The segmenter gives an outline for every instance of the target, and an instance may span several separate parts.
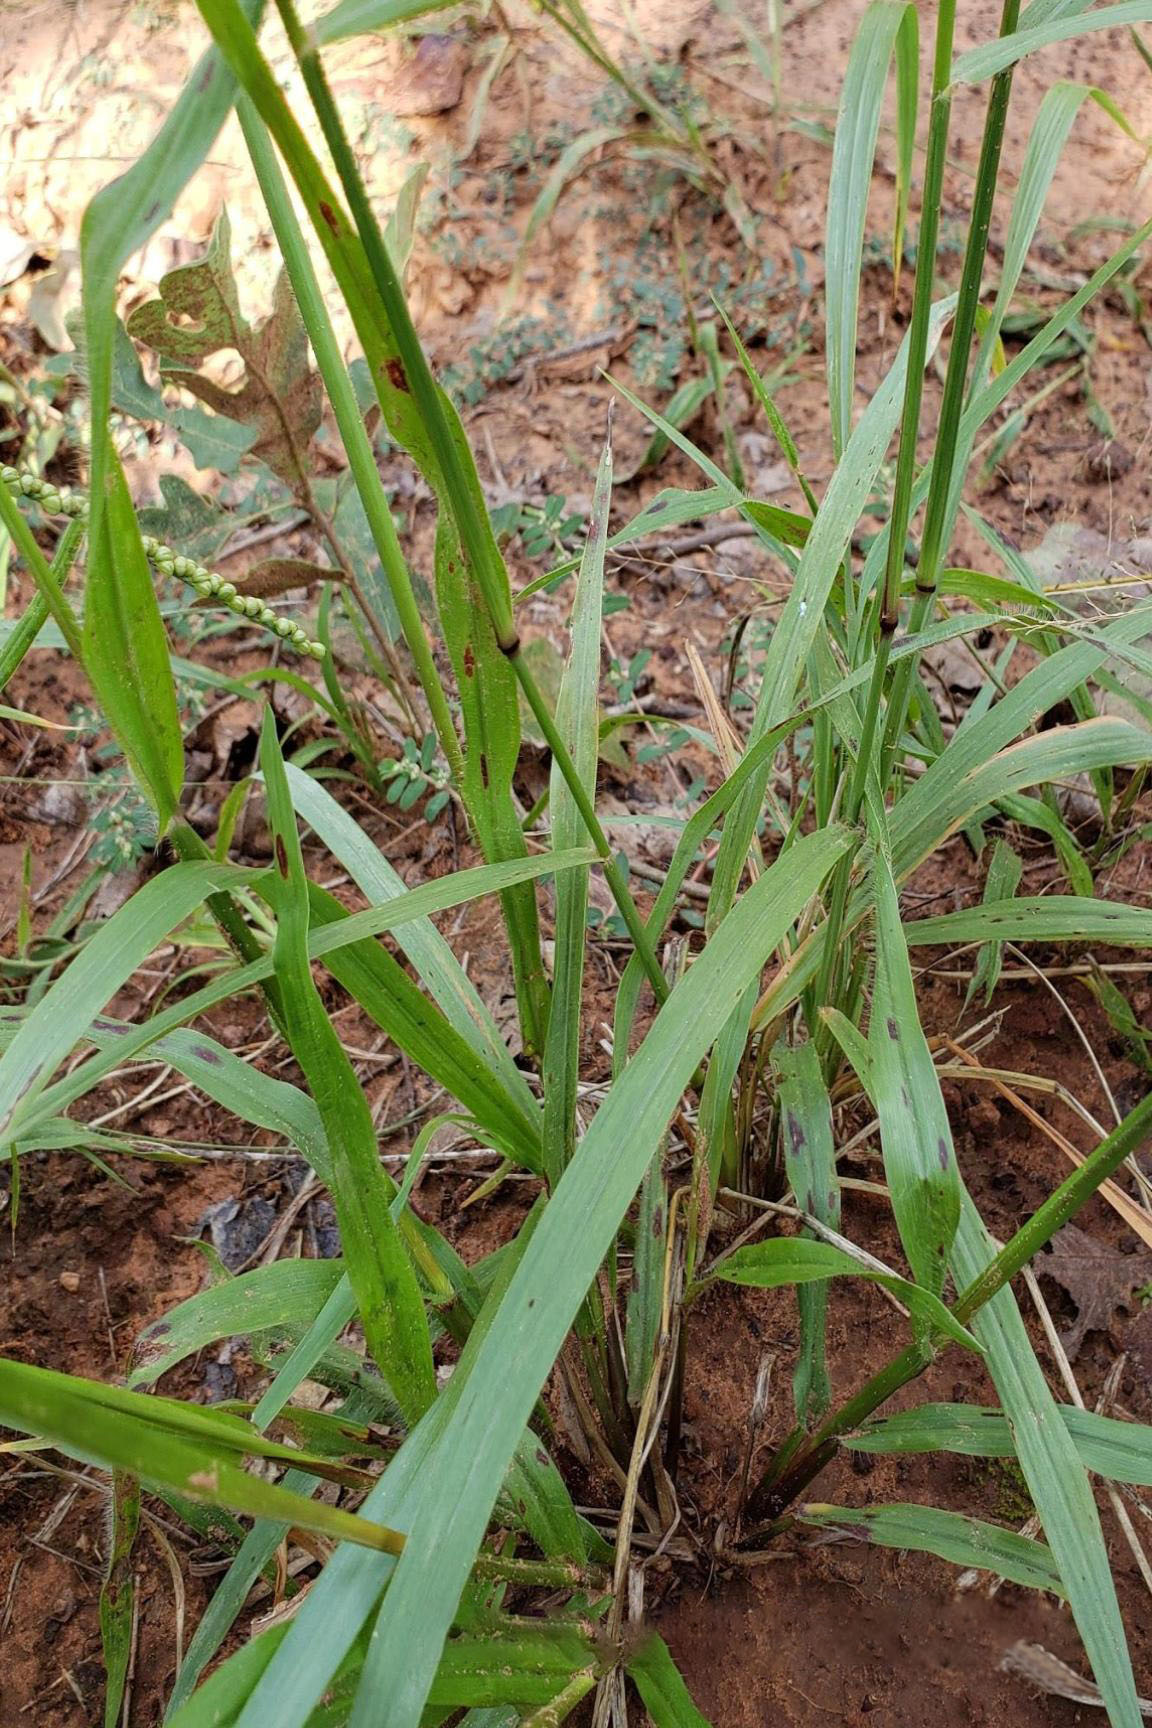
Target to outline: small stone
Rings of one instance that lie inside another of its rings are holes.
[[[389,107],[394,115],[404,118],[440,114],[455,108],[461,99],[467,62],[466,50],[460,41],[445,35],[430,33],[421,38],[414,51],[406,55],[392,82],[389,94]]]
[[[58,1282],[62,1289],[70,1293],[76,1293],[80,1286],[80,1275],[74,1271],[64,1271],[59,1276]]]

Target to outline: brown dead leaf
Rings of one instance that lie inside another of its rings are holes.
[[[160,298],[146,302],[130,315],[128,333],[160,354],[163,377],[183,386],[215,412],[256,430],[251,451],[291,486],[302,484],[307,472],[306,449],[321,420],[322,400],[318,377],[309,365],[307,336],[286,275],[281,272],[274,289],[272,314],[255,328],[241,313],[231,261],[229,220],[222,211],[206,252],[195,262],[167,273],[160,284]],[[244,378],[239,388],[229,388],[196,369],[213,357],[233,349],[244,360]]]
[[[1037,1274],[1052,1278],[1076,1302],[1077,1318],[1061,1339],[1070,1361],[1075,1361],[1088,1331],[1109,1331],[1117,1309],[1127,1309],[1133,1289],[1152,1280],[1152,1255],[1145,1253],[1123,1254],[1089,1235],[1071,1223],[1054,1236],[1050,1252],[1036,1262]]]

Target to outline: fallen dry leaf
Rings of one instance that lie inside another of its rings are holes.
[[[1050,1252],[1036,1262],[1037,1275],[1050,1277],[1064,1289],[1077,1305],[1077,1318],[1061,1339],[1070,1361],[1075,1361],[1087,1333],[1093,1330],[1108,1331],[1117,1309],[1127,1309],[1133,1289],[1152,1280],[1152,1255],[1145,1253],[1123,1254],[1089,1235],[1071,1223],[1054,1236]]]

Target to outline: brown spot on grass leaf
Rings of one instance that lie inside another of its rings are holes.
[[[785,1114],[791,1151],[793,1155],[798,1156],[802,1153],[807,1143],[805,1133],[801,1122],[794,1112],[789,1111]]]
[[[396,390],[405,393],[410,393],[410,386],[405,368],[401,360],[397,357],[391,357],[386,364],[386,372],[390,382]]]
[[[289,863],[287,849],[282,835],[278,834],[275,837],[275,856],[278,869],[282,877],[286,879],[289,877]]]

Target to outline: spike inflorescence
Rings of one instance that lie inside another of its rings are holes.
[[[185,582],[202,598],[216,600],[234,613],[268,630],[295,652],[321,660],[326,652],[323,645],[311,639],[299,624],[278,614],[258,597],[245,595],[230,581],[152,537],[144,534],[140,539],[147,558],[163,574]],[[88,516],[88,498],[80,492],[63,488],[7,465],[0,465],[0,479],[15,496],[35,502],[45,513],[78,519]]]

